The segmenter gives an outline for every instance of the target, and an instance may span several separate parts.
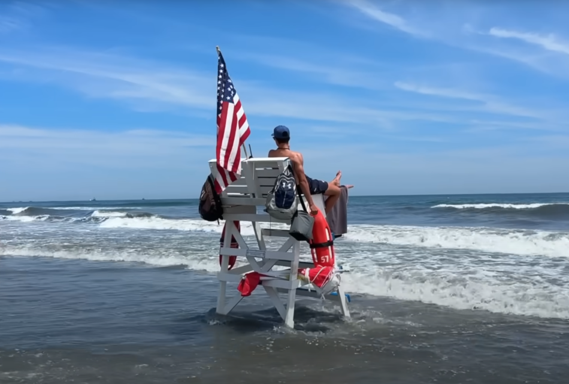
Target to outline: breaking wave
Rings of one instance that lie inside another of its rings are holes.
[[[187,250],[166,248],[158,249],[139,249],[135,248],[127,249],[110,249],[92,248],[80,246],[70,247],[65,248],[56,246],[37,247],[33,246],[0,246],[0,255],[4,255],[30,257],[48,257],[66,259],[80,259],[94,261],[111,261],[143,263],[151,265],[163,267],[168,266],[185,266],[191,269],[212,272],[219,270],[218,258],[199,257],[198,255],[188,256]]]
[[[364,255],[350,253],[348,248],[343,248],[339,250],[343,261],[350,263],[352,272],[341,275],[346,291],[351,294],[364,294],[394,298],[399,300],[424,302],[462,310],[486,310],[491,312],[551,318],[569,319],[569,297],[565,294],[569,284],[566,277],[561,275],[554,276],[550,281],[536,276],[536,272],[545,275],[555,272],[542,265],[536,264],[524,271],[524,266],[513,266],[510,270],[515,273],[511,276],[502,274],[490,264],[482,265],[458,260],[444,268],[439,268],[436,259],[425,260],[425,254],[418,252],[407,254],[414,260],[403,265],[396,262],[401,250]],[[64,246],[54,243],[46,246],[22,245],[0,246],[0,255],[28,257],[49,257],[63,259],[81,259],[95,261],[138,263],[161,267],[172,266],[181,266],[191,270],[215,273],[219,270],[216,237],[208,240],[199,240],[191,252],[179,244],[138,244],[126,249],[120,246],[86,246],[79,244]],[[366,259],[365,263],[360,262],[362,257]]]
[[[510,204],[502,203],[480,203],[476,204],[439,204],[430,208],[442,208],[465,209],[487,209],[491,208],[506,209],[518,209],[516,210],[525,209],[535,209],[543,207],[553,207],[562,208],[569,207],[569,203],[542,203],[518,204],[508,203]]]
[[[63,222],[87,222],[100,223],[110,218],[141,218],[158,217],[157,215],[140,211],[130,211],[130,207],[128,211],[122,211],[115,208],[100,208],[96,210],[86,207],[68,207],[56,208],[21,207],[19,208],[7,208],[4,210],[0,210],[0,220],[5,220],[25,222],[39,221],[56,222],[58,223]]]
[[[440,204],[430,207],[433,209],[437,209],[443,212],[447,212],[451,213],[456,212],[479,215],[495,215],[498,217],[514,219],[563,220],[569,220],[569,203],[520,203],[516,204],[504,203],[479,203],[477,204]]]
[[[462,249],[523,255],[540,255],[552,257],[569,257],[569,233],[532,230],[468,227],[433,227],[353,224],[349,226],[348,233],[343,237],[347,241],[362,243],[374,243],[390,245],[401,245],[428,248]],[[223,223],[209,222],[198,219],[174,219],[143,212],[127,212],[115,210],[96,210],[88,215],[79,218],[44,215],[33,216],[17,215],[4,216],[5,219],[23,221],[42,221],[90,223],[106,229],[169,230],[222,233]],[[241,233],[247,236],[255,235],[251,224],[244,222],[241,227]],[[284,225],[277,223],[263,223],[262,226],[283,230]]]
[[[367,242],[400,245],[416,246],[430,248],[444,248],[478,250],[488,252],[493,252],[523,255],[541,255],[553,257],[569,257],[569,233],[563,232],[555,232],[490,228],[448,227],[428,227],[376,225],[355,225],[349,227],[348,234],[344,235],[347,239],[359,242]]]
[[[569,257],[569,233],[540,231],[486,228],[452,227],[424,227],[408,226],[364,225],[349,225],[348,232],[344,237],[346,241],[410,246],[430,248],[463,249],[523,255],[541,255],[553,257]],[[134,218],[118,217],[111,217],[99,225],[104,228],[126,228],[212,232],[221,233],[223,225],[217,223],[190,219],[174,220],[157,217]],[[242,223],[241,233],[250,236],[255,234],[250,223]],[[264,223],[262,227],[285,228],[282,224],[272,224]]]
[[[419,301],[459,309],[480,309],[502,313],[569,319],[569,298],[566,293],[569,288],[569,232],[478,227],[471,219],[475,216],[485,218],[480,223],[508,223],[504,218],[534,217],[541,223],[542,217],[569,218],[569,203],[485,204],[436,204],[442,200],[417,204],[416,211],[404,214],[421,215],[428,211],[429,218],[466,217],[466,220],[451,220],[450,223],[468,223],[464,226],[443,226],[448,220],[429,226],[350,224],[346,235],[336,241],[339,262],[350,266],[351,272],[341,275],[348,293],[392,297],[399,300]],[[142,263],[153,266],[180,266],[192,270],[214,273],[219,270],[218,249],[223,223],[209,222],[196,218],[196,208],[174,210],[164,209],[155,211],[140,202],[108,204],[102,202],[89,207],[76,203],[46,208],[30,206],[1,208],[0,256],[43,257],[129,263]],[[242,223],[240,232],[252,242],[254,233],[250,223]],[[284,229],[285,225],[262,223],[265,228]],[[301,248],[303,258],[310,258],[309,249],[304,244]],[[170,212],[179,216],[189,212],[187,217],[170,217]],[[400,207],[390,208],[399,216]],[[374,216],[366,209],[362,215]]]
[[[523,255],[541,255],[553,257],[569,257],[569,233],[563,232],[485,228],[453,227],[429,227],[407,226],[372,225],[355,224],[349,226],[348,233],[343,237],[346,241],[410,246],[431,248],[464,249]],[[201,220],[185,219],[174,220],[153,216],[148,217],[111,217],[98,225],[104,228],[121,228],[212,232],[221,233],[224,225]],[[255,235],[251,223],[241,223],[241,233],[250,236]],[[262,227],[271,227],[277,229],[286,228],[281,224],[262,223]]]
[[[461,310],[486,310],[490,312],[550,318],[569,319],[569,296],[566,295],[567,285],[562,286],[550,284],[536,284],[532,282],[503,281],[490,277],[483,279],[477,279],[469,277],[462,277],[458,274],[443,274],[416,270],[410,271],[377,270],[366,272],[351,272],[342,276],[348,291],[395,298],[400,300],[415,301],[443,306]]]

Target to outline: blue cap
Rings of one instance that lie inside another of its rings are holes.
[[[280,125],[274,128],[274,131],[272,136],[276,139],[290,139],[290,133],[289,129],[285,126],[284,125]]]

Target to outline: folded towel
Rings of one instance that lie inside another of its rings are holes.
[[[347,232],[347,214],[348,192],[348,188],[344,186],[340,186],[341,192],[340,197],[332,209],[327,216],[328,224],[335,237],[340,237]]]

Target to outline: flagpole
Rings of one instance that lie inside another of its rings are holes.
[[[245,143],[245,141],[242,146],[242,148],[245,154],[245,157],[246,159],[249,158],[249,153],[248,155],[247,149]],[[220,50],[219,46],[216,46],[216,50],[218,54],[221,54],[221,50]]]

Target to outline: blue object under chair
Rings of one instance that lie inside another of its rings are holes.
[[[351,298],[349,294],[346,293],[344,294],[348,302],[351,302]],[[331,292],[330,295],[334,295],[336,296],[339,294],[336,292]]]

